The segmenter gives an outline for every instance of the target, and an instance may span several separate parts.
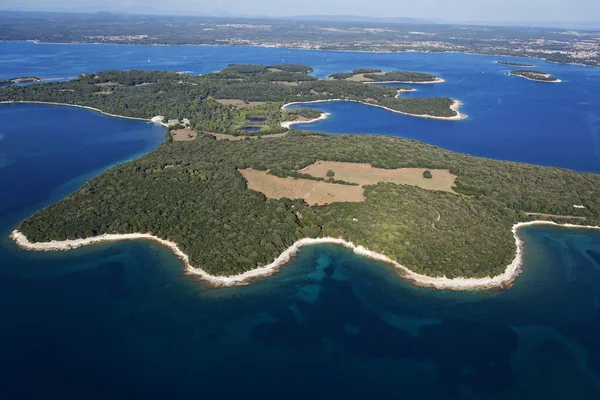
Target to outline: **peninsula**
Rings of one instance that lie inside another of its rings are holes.
[[[508,284],[519,272],[522,248],[516,232],[523,223],[541,220],[585,226],[600,225],[600,175],[472,157],[403,138],[372,135],[326,135],[281,127],[281,122],[321,117],[319,110],[282,110],[282,104],[291,100],[310,101],[344,98],[412,112],[450,114],[449,99],[397,99],[395,89],[349,81],[319,80],[309,75],[307,66],[262,66],[234,65],[220,72],[200,77],[174,73],[145,71],[105,72],[81,76],[75,81],[0,89],[0,101],[43,101],[97,108],[106,113],[160,121],[168,125],[166,141],[156,150],[136,160],[118,165],[94,178],[65,199],[33,214],[22,222],[11,235],[21,247],[34,250],[65,250],[101,241],[146,238],[168,245],[186,263],[188,270],[217,285],[239,284],[255,277],[269,275],[288,262],[300,247],[317,243],[335,243],[352,249],[356,253],[395,265],[404,276],[421,285],[455,289],[484,288]],[[241,129],[246,126],[260,127],[256,132]],[[246,140],[233,140],[247,134]]]
[[[453,120],[466,117],[457,110],[460,104],[457,100],[444,97],[400,98],[399,93],[407,88],[394,88],[376,85],[367,85],[360,81],[318,79],[310,74],[312,67],[297,64],[265,65],[233,64],[221,71],[200,76],[173,72],[153,71],[109,71],[82,75],[71,81],[22,87],[16,86],[4,88],[0,93],[0,101],[36,101],[86,106],[101,110],[109,114],[148,119],[162,115],[164,122],[174,127],[187,118],[189,127],[203,132],[243,136],[255,136],[284,133],[295,123],[317,120],[324,113],[313,109],[288,110],[284,105],[299,102],[303,103],[335,100],[354,101],[385,108],[391,111],[413,116]],[[421,76],[417,73],[406,72],[407,76]]]
[[[18,78],[14,78],[5,80],[0,80],[0,87],[15,84],[24,83],[28,83],[41,82],[42,80],[41,78],[37,77],[16,77]]]
[[[553,83],[557,83],[562,82],[560,79],[556,78],[545,72],[540,71],[528,70],[514,70],[509,73],[509,75],[516,76],[530,80],[541,82]]]

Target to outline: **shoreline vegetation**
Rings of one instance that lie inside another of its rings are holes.
[[[162,239],[148,233],[114,234],[107,234],[81,239],[35,243],[30,242],[24,234],[15,229],[9,236],[22,249],[34,251],[66,251],[93,244],[113,241],[147,239],[161,244],[172,250],[176,256],[183,261],[187,273],[198,276],[214,286],[223,286],[227,287],[248,284],[250,280],[271,276],[292,261],[293,257],[305,246],[324,244],[335,244],[352,250],[354,254],[391,265],[400,271],[400,276],[417,286],[446,290],[464,291],[469,290],[484,290],[510,287],[518,275],[522,272],[524,248],[524,243],[517,234],[522,227],[541,225],[550,225],[564,228],[577,229],[599,230],[600,226],[585,226],[569,224],[560,224],[550,221],[531,221],[513,224],[512,231],[516,246],[516,252],[514,258],[499,275],[476,278],[454,277],[456,278],[434,277],[417,273],[382,254],[370,250],[361,245],[356,245],[341,238],[324,237],[320,238],[303,238],[298,240],[284,251],[270,264],[252,269],[239,274],[226,276],[212,275],[200,268],[192,266],[187,255],[173,241]]]
[[[304,120],[300,120],[288,121],[281,122],[281,126],[285,128],[290,129],[293,125],[300,124],[308,124],[316,122],[327,119],[331,114],[329,113],[322,113],[319,117],[311,119]],[[285,110],[287,105],[293,104],[291,103],[282,106],[282,110]]]

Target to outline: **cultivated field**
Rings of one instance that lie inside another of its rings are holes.
[[[362,187],[356,186],[335,184],[306,179],[296,179],[291,177],[283,178],[271,175],[264,171],[250,169],[240,170],[240,172],[248,182],[248,188],[262,193],[268,198],[279,199],[285,197],[292,199],[303,199],[308,204],[312,206],[317,205],[324,205],[339,202],[361,202],[365,200]]]
[[[338,180],[343,180],[349,182],[356,183],[362,186],[384,182],[417,186],[424,189],[431,190],[445,191],[455,193],[452,189],[455,184],[456,176],[452,174],[447,170],[429,169],[433,177],[428,179],[423,177],[424,168],[413,168],[387,169],[375,168],[369,164],[325,161],[318,161],[299,171],[313,176],[327,178],[327,171],[330,170],[335,173],[334,178]]]
[[[368,82],[373,81],[373,79],[365,77],[365,74],[361,74],[363,73],[359,74],[356,74],[348,78],[346,78],[346,80],[351,81],[364,82]],[[380,73],[370,73],[373,75],[383,75],[386,73],[382,72],[378,72]]]
[[[194,130],[187,128],[185,129],[181,129],[173,130],[172,129],[171,134],[173,138],[173,141],[192,141],[196,139],[197,135],[197,134]]]
[[[248,102],[238,99],[213,99],[216,101],[221,104],[226,105],[230,105],[238,109],[243,109],[252,107],[265,104],[268,102],[254,101]]]
[[[327,174],[328,170],[334,172],[334,179],[358,184],[361,186],[345,185],[307,179],[289,177],[283,178],[271,175],[264,171],[249,169],[240,171],[247,181],[249,189],[261,192],[268,198],[276,198],[304,199],[308,205],[324,205],[339,202],[360,202],[365,200],[363,186],[383,182],[416,186],[428,190],[434,190],[455,193],[452,188],[457,177],[446,170],[430,170],[432,177],[427,179],[422,175],[426,169],[420,168],[382,169],[373,167],[369,164],[323,161],[318,161],[299,171],[299,172],[326,179],[330,178]]]

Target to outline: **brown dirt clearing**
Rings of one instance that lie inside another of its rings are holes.
[[[356,183],[362,186],[366,185],[375,184],[379,182],[388,182],[399,184],[413,185],[428,190],[433,190],[450,192],[456,194],[452,189],[455,184],[457,177],[446,170],[419,168],[383,169],[374,167],[369,164],[354,163],[346,162],[318,161],[299,171],[317,177],[327,178],[327,171],[331,170],[335,172],[334,179],[343,180],[349,182]],[[428,170],[432,173],[432,178],[428,179],[423,177],[423,171]]]
[[[272,198],[279,199],[285,197],[293,199],[303,199],[308,205],[324,205],[339,202],[361,202],[365,200],[362,188],[358,186],[342,185],[306,179],[297,179],[290,177],[282,178],[270,175],[265,171],[248,169],[239,171],[247,181],[249,189],[261,192],[268,198]]]
[[[194,130],[190,129],[178,129],[170,131],[173,138],[173,141],[192,141],[196,139],[197,135],[197,134]]]
[[[238,99],[213,99],[216,101],[221,104],[225,105],[229,105],[234,107],[238,109],[243,109],[261,105],[268,103],[266,102],[255,101],[253,102],[246,102],[242,100]]]
[[[375,81],[371,78],[367,78],[364,73],[360,73],[362,74],[356,74],[348,78],[345,79],[349,81],[366,82],[370,82]],[[377,73],[370,73],[368,74],[377,75],[383,75],[386,73],[384,72],[379,72]]]
[[[373,79],[364,77],[364,74],[357,74],[345,79],[346,80],[351,81],[362,82],[366,82],[373,81]]]

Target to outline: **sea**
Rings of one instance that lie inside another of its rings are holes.
[[[377,399],[381,398],[460,399],[599,399],[600,391],[600,231],[534,226],[519,230],[525,243],[524,270],[509,290],[454,292],[416,287],[400,278],[390,266],[354,255],[351,251],[331,245],[307,247],[279,273],[244,286],[217,289],[184,272],[183,265],[170,250],[148,240],[98,244],[68,252],[33,253],[21,250],[7,237],[22,219],[78,190],[84,182],[113,166],[154,150],[165,138],[165,128],[141,121],[110,117],[86,109],[34,104],[0,105],[0,391],[3,399],[155,399],[204,398]],[[331,113],[329,119],[301,128],[332,133],[369,133],[402,136],[471,155],[600,173],[600,70],[581,66],[552,64],[537,60],[527,61],[563,80],[560,84],[539,83],[507,75],[511,68],[493,63],[501,57],[458,54],[329,52],[250,47],[72,45],[0,42],[0,79],[29,75],[59,81],[94,71],[110,69],[159,69],[203,74],[223,68],[230,63],[303,63],[313,66],[318,77],[363,66],[429,72],[445,78],[446,84],[413,85],[417,90],[404,96],[448,96],[465,102],[461,111],[470,116],[465,121],[443,121],[409,117],[361,104],[338,102],[309,105]]]

